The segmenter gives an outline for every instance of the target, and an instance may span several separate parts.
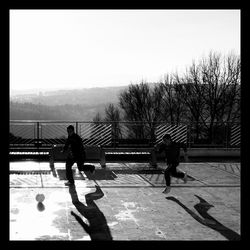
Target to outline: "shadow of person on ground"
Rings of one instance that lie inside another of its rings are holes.
[[[212,207],[214,207],[214,206],[210,204],[205,200],[197,195],[194,195],[199,199],[199,203],[193,206],[196,210],[202,217],[201,217],[187,207],[176,198],[172,196],[166,197],[167,200],[171,200],[175,202],[181,206],[183,208],[196,220],[200,223],[218,232],[226,238],[231,241],[236,241],[240,240],[240,235],[232,230],[228,228],[215,219],[215,218],[208,214],[208,210]]]
[[[89,180],[113,180],[118,177],[112,172],[114,171],[107,169],[103,169],[104,168],[100,169],[96,169],[94,174],[92,174],[88,171],[84,170],[86,169],[81,170],[84,171],[84,172],[86,176]],[[91,167],[89,166],[93,166],[95,165],[85,164],[84,163],[84,167],[87,166],[89,168]]]
[[[89,225],[84,222],[81,218],[81,217],[72,211],[71,212],[71,213],[76,219],[79,223],[89,235],[92,241],[97,241],[99,240],[108,241],[112,240],[112,236],[105,217],[98,207],[95,203],[94,200],[101,199],[104,195],[100,187],[96,185],[95,184],[96,190],[97,191],[85,195],[86,203],[88,205],[85,205],[79,201],[77,193],[74,185],[73,185],[69,187],[69,191],[72,199],[72,202],[81,215],[82,215],[88,220],[89,224]]]

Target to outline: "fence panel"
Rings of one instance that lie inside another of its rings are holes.
[[[82,138],[85,145],[110,145],[112,140],[111,131],[112,126],[111,124],[99,123],[79,123],[78,126],[78,133],[81,137]]]
[[[231,129],[230,144],[232,146],[240,146],[241,140],[241,129],[239,125],[232,125]]]
[[[117,124],[116,124],[117,138],[115,139],[151,139],[153,129],[150,125],[149,123],[137,122],[121,122]]]
[[[68,136],[67,132],[67,128],[70,124],[71,125],[75,126],[75,123],[63,122],[41,122],[40,125],[40,139],[43,139],[43,143],[48,144],[64,144],[67,137]]]
[[[173,141],[178,142],[187,143],[187,125],[177,125],[161,124],[156,127],[156,144],[159,144],[162,140],[163,135],[166,134],[170,134]]]
[[[209,136],[207,128],[201,125],[197,126],[193,124],[187,126],[183,124],[175,125],[164,123],[128,122],[85,122],[53,121],[10,121],[9,138],[9,145],[14,147],[18,146],[27,147],[34,146],[34,141],[41,138],[44,146],[49,146],[52,144],[64,144],[68,135],[66,130],[67,126],[72,125],[75,127],[76,133],[80,135],[85,145],[104,145],[102,146],[118,145],[124,143],[133,143],[135,146],[143,143],[158,144],[160,143],[164,134],[169,133],[174,141],[186,143],[191,147],[195,144],[195,147],[240,147],[241,141],[241,129],[240,124],[215,124],[212,130],[211,139]]]
[[[35,122],[28,122],[30,123],[24,122],[18,122],[12,123],[11,121],[9,131],[9,144],[13,146],[27,146],[31,145],[33,140],[38,137],[37,133],[36,124]]]

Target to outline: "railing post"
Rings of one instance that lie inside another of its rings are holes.
[[[224,127],[224,131],[225,139],[224,137],[225,141],[225,147],[228,148],[228,137],[227,133],[228,129],[227,128],[228,124],[226,123],[225,123]]]
[[[39,122],[37,122],[37,138],[35,139],[39,140],[40,136],[39,138]]]
[[[114,147],[116,147],[116,141],[118,133],[117,132],[117,123],[114,121],[112,121],[111,124],[111,132],[113,144]]]
[[[151,163],[152,167],[157,168],[157,161],[155,149],[153,148],[151,152]]]
[[[34,122],[34,127],[33,125],[34,131],[34,139],[36,139],[36,124]]]
[[[53,145],[50,150],[49,153],[49,161],[51,169],[55,168],[54,167],[54,154],[55,146]]]
[[[190,148],[190,140],[191,130],[191,126],[189,123],[187,126],[187,136],[186,134],[187,138],[187,147]]]
[[[100,147],[100,164],[102,168],[106,168],[106,162],[105,155],[105,151],[103,147]]]
[[[76,134],[78,134],[78,122],[76,122]]]

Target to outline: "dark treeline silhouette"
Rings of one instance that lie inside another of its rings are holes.
[[[173,74],[166,74],[162,80],[153,84],[143,81],[138,84],[132,84],[126,89],[120,93],[119,102],[115,107],[115,105],[106,107],[104,119],[98,113],[94,121],[107,121],[112,117],[115,122],[123,120],[136,122],[137,121],[142,121],[146,124],[133,128],[138,130],[135,134],[141,133],[140,137],[145,137],[145,133],[151,133],[153,130],[153,122],[164,122],[172,124],[191,124],[196,141],[205,138],[209,144],[217,143],[226,132],[225,126],[229,126],[231,124],[240,122],[240,103],[241,95],[240,91],[241,79],[241,62],[239,56],[232,54],[222,57],[220,53],[211,52],[207,58],[202,58],[198,63],[194,63],[187,69],[185,74],[181,75],[177,73]],[[119,117],[110,115],[111,110],[122,113]]]

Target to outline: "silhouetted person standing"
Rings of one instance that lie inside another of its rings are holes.
[[[62,151],[63,153],[68,150],[68,153],[66,161],[66,177],[68,181],[64,184],[68,186],[70,185],[74,185],[74,180],[72,171],[72,167],[76,161],[79,171],[82,170],[90,171],[92,174],[96,168],[92,165],[88,166],[84,166],[85,156],[85,151],[84,146],[82,140],[80,136],[74,132],[74,126],[71,125],[67,127],[67,129],[68,137]]]
[[[177,170],[177,166],[179,165],[180,157],[180,148],[183,148],[185,153],[185,161],[187,158],[187,148],[185,144],[172,141],[171,137],[169,134],[165,134],[162,139],[162,143],[157,147],[156,146],[156,151],[160,153],[164,151],[167,163],[167,167],[164,172],[164,175],[166,183],[166,187],[163,192],[164,193],[169,193],[171,189],[170,184],[171,186],[171,176],[178,178],[182,178],[186,184],[187,180],[187,174],[179,170]]]

